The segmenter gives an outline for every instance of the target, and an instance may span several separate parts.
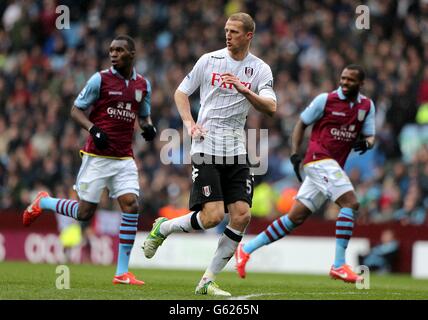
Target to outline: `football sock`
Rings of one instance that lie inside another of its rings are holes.
[[[339,213],[336,223],[336,249],[335,254],[334,267],[337,268],[341,266],[346,263],[345,257],[348,244],[353,232],[354,224],[354,219],[353,210],[350,208],[342,208]]]
[[[244,233],[227,226],[224,231],[219,240],[217,249],[212,260],[210,265],[207,270],[204,276],[208,276],[205,281],[215,281],[214,277],[225,267],[228,262],[233,256],[236,249],[239,243],[242,239]]]
[[[129,260],[132,249],[137,231],[138,219],[139,214],[122,213],[121,225],[119,235],[119,249],[118,253],[117,264],[116,275],[120,275],[124,273],[128,272],[128,268]]]
[[[282,238],[292,232],[296,226],[288,217],[288,215],[284,215],[274,221],[262,232],[258,236],[247,243],[243,247],[243,251],[250,254],[254,251],[263,246],[271,243]]]
[[[175,232],[185,232],[187,233],[196,230],[204,230],[202,223],[200,219],[200,211],[194,211],[196,212],[191,212],[183,216],[178,217],[164,222],[160,225],[160,229],[159,230],[162,235],[166,237]]]
[[[74,200],[64,199],[60,199],[49,197],[45,197],[40,200],[40,206],[42,209],[51,210],[59,214],[71,217],[77,220],[78,219],[77,214],[78,216],[78,208],[79,206],[78,201]]]

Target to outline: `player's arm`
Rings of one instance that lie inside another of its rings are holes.
[[[73,106],[71,110],[71,118],[79,124],[83,128],[89,131],[92,136],[94,143],[98,149],[104,149],[108,147],[108,137],[106,133],[100,128],[90,121],[87,115],[87,111],[94,103],[99,97],[100,88],[101,84],[101,76],[99,73],[95,73],[88,81],[85,86],[76,99]]]
[[[313,124],[323,116],[328,94],[324,93],[317,96],[310,104],[301,114],[299,119],[294,128],[292,134],[291,149],[291,153],[290,160],[293,164],[294,170],[299,181],[302,182],[302,179],[300,175],[300,164],[304,158],[300,155],[299,151],[303,141],[305,131],[308,126]]]
[[[373,101],[371,101],[371,105],[369,113],[364,121],[363,126],[361,133],[363,137],[355,142],[353,146],[354,151],[359,152],[360,155],[365,153],[368,150],[373,148],[375,143],[375,107]]]
[[[206,133],[206,129],[199,125],[195,123],[191,113],[191,108],[189,98],[187,94],[177,89],[174,95],[174,99],[179,113],[184,125],[186,128],[188,133],[192,138],[203,137]]]
[[[152,121],[150,116],[146,116],[146,117],[138,117],[139,125],[142,131],[141,134],[146,141],[152,141],[155,137],[157,133],[157,131]]]
[[[84,129],[88,131],[93,125],[93,124],[89,119],[85,111],[80,109],[74,105],[73,106],[71,110],[71,118],[75,121]]]
[[[205,129],[200,125],[195,123],[191,113],[191,108],[190,104],[189,97],[201,84],[204,70],[206,69],[207,57],[206,55],[203,55],[196,63],[191,71],[183,80],[179,86],[176,90],[174,94],[174,100],[183,123],[186,128],[189,135],[193,138],[203,137],[206,133],[206,129]]]
[[[291,146],[291,155],[298,154],[303,141],[305,130],[308,126],[300,119],[299,119],[294,128],[292,133]]]
[[[248,101],[253,105],[255,109],[262,113],[273,116],[277,108],[277,104],[275,95],[273,91],[273,80],[271,70],[266,68],[263,72],[262,78],[260,82],[262,84],[258,89],[259,94],[252,91],[244,85],[241,82],[236,76],[230,73],[226,73],[222,74],[222,81],[227,84],[232,84],[238,92],[245,96]]]
[[[138,121],[140,127],[142,131],[141,134],[146,141],[152,141],[155,137],[157,133],[156,129],[154,125],[150,116],[151,112],[151,95],[152,91],[150,82],[146,78],[147,91],[145,96],[139,108]]]
[[[235,88],[237,88],[238,92],[239,92],[245,96],[248,101],[252,104],[254,108],[260,112],[268,115],[269,116],[273,116],[276,111],[277,107],[277,105],[276,101],[271,98],[265,97],[260,96],[241,84],[239,80],[238,79],[239,85],[236,83]]]
[[[303,159],[303,157],[299,154],[299,150],[302,144],[304,136],[305,130],[308,126],[300,119],[299,119],[294,128],[292,134],[291,148],[291,152],[290,161],[291,161],[296,175],[299,181],[302,182],[302,179],[300,173],[300,165]]]

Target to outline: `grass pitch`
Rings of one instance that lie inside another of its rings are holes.
[[[202,275],[203,271],[164,270],[154,269],[138,269],[132,270],[138,278],[146,282],[145,286],[139,287],[111,284],[115,269],[113,266],[76,265],[69,265],[70,273],[70,290],[60,290],[56,288],[57,274],[56,265],[40,264],[32,264],[20,262],[0,262],[0,300],[11,299],[26,299],[30,300],[47,299],[59,299],[63,300],[78,299],[85,299],[142,300],[213,300],[213,297],[199,296],[193,293],[196,285]],[[246,280],[240,279],[235,273],[225,272],[218,277],[217,282],[224,289],[232,293],[232,299],[253,300],[411,300],[428,299],[428,280],[415,280],[407,275],[388,275],[382,276],[371,274],[370,281],[370,290],[358,290],[354,285],[332,280],[328,276],[302,275],[268,273],[249,273]],[[216,298],[222,300],[226,298]]]

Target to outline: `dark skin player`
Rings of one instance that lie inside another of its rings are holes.
[[[111,64],[117,72],[126,79],[131,79],[133,73],[134,61],[136,52],[130,48],[126,40],[113,40],[109,49],[109,53]],[[94,138],[94,142],[99,149],[105,149],[108,145],[108,137],[102,130],[94,125],[89,119],[86,113],[75,106],[73,106],[71,112],[71,117],[83,128],[89,131]],[[123,213],[133,213],[138,212],[138,200],[135,194],[130,193],[121,196],[117,199]],[[90,220],[96,211],[97,204],[81,200],[80,199],[78,213],[79,220]],[[139,117],[139,125],[142,130],[142,136],[148,141],[153,139],[156,133],[156,131],[152,123],[150,116],[145,117]]]
[[[340,84],[343,93],[349,102],[354,102],[357,100],[358,94],[364,82],[358,70],[345,68],[342,73],[340,79]],[[298,152],[303,140],[305,130],[308,126],[300,119],[299,119],[293,131],[292,140],[291,156],[290,159],[293,164],[296,175],[301,183],[302,181],[300,174],[300,166],[302,159]],[[312,212],[297,199],[293,207],[288,215],[290,220],[297,225],[301,225]],[[340,207],[352,208],[355,212],[360,207],[356,195],[352,190],[344,194],[337,199],[336,202]],[[353,149],[361,154],[374,146],[374,136],[369,136],[357,141],[354,145]]]

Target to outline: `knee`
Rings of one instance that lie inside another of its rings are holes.
[[[349,203],[346,207],[351,208],[354,212],[355,214],[359,209],[360,205],[358,201],[353,201]]]
[[[95,212],[96,211],[88,210],[79,210],[78,213],[78,220],[81,221],[89,221],[93,216]]]
[[[348,192],[337,199],[336,202],[341,208],[349,208],[356,212],[359,208],[359,203],[356,196],[354,192]]]
[[[122,209],[124,213],[138,213],[139,209],[138,203],[137,201],[134,201],[127,203],[123,205],[123,209]]]
[[[289,220],[296,226],[298,226],[304,223],[307,218],[312,214],[312,211],[302,203],[298,200],[291,210],[287,215]]]
[[[297,215],[291,216],[289,213],[289,219],[295,226],[299,226],[299,225],[303,224],[307,217],[308,216],[302,215]]]

